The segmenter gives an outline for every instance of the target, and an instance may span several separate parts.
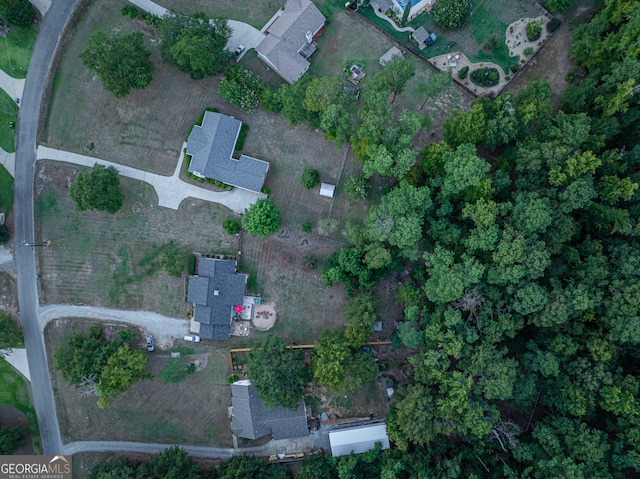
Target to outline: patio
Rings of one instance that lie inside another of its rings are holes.
[[[260,304],[254,308],[253,320],[252,321],[254,326],[256,330],[263,331],[267,331],[273,327],[275,323],[277,317],[276,312],[276,304],[272,300],[272,302]]]

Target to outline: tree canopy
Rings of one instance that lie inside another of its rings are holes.
[[[30,25],[33,19],[35,9],[29,0],[0,0],[0,19],[5,25],[10,26],[26,27]]]
[[[177,67],[182,71],[189,74],[193,79],[198,79],[219,74],[229,65],[233,58],[233,53],[224,50],[228,39],[232,33],[225,19],[215,18],[211,19],[203,13],[195,13],[192,17],[173,12],[163,17],[158,27],[158,34],[161,40],[160,48],[164,61]]]
[[[264,237],[275,233],[280,229],[281,221],[279,208],[267,198],[260,198],[252,205],[247,209],[242,217],[242,227],[252,236]]]
[[[268,408],[278,405],[291,409],[297,408],[308,380],[309,376],[301,350],[287,348],[285,340],[277,336],[269,334],[248,353],[247,370],[247,376],[251,381]]]
[[[106,211],[113,214],[117,212],[122,207],[124,200],[124,195],[121,190],[119,175],[116,169],[112,166],[106,167],[96,164],[89,173],[79,173],[76,177],[74,182],[71,186],[69,192],[72,199],[74,200],[76,208],[81,211],[88,210],[97,210]]]
[[[105,89],[113,94],[117,99],[128,95],[131,89],[143,89],[152,81],[153,64],[150,59],[151,53],[144,45],[143,36],[141,32],[108,35],[103,32],[95,32],[89,39],[88,47],[80,55],[83,64],[99,77]]]

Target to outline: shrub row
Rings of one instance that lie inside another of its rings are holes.
[[[247,133],[248,129],[249,129],[248,125],[243,123],[235,146],[235,150],[238,151],[242,150]]]
[[[161,18],[141,9],[134,5],[126,5],[121,8],[121,15],[128,15],[131,19],[139,17],[143,19],[148,25],[155,28],[159,26]]]

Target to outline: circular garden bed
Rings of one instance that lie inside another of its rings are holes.
[[[498,84],[500,80],[500,75],[497,69],[492,67],[484,67],[486,68],[481,68],[471,71],[470,78],[473,83],[479,86],[486,87],[492,87]]]

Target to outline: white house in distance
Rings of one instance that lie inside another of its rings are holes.
[[[316,50],[316,40],[324,30],[326,19],[314,4],[309,0],[287,0],[283,7],[274,17],[272,23],[265,27],[266,38],[256,47],[259,57],[285,80],[289,83],[295,82],[307,71],[310,65],[309,59]]]
[[[378,8],[381,13],[384,13],[389,10],[393,11],[397,17],[401,18],[404,12],[404,11],[410,0],[372,0],[371,4],[373,8]],[[426,11],[427,12],[431,11],[437,0],[412,0],[409,15],[409,21],[421,13]]]

